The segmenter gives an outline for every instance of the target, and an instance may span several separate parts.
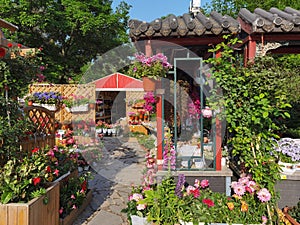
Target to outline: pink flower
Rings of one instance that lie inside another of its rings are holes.
[[[143,210],[146,208],[146,204],[138,204],[137,206],[137,210],[140,210],[138,211]]]
[[[72,194],[70,198],[73,199],[77,198]]]
[[[266,216],[262,216],[262,223],[263,225],[267,223],[268,219]]]
[[[72,207],[72,209],[77,209],[77,206],[74,204]]]
[[[57,177],[59,174],[59,170],[57,169],[55,169],[54,173]]]
[[[270,200],[271,199],[271,195],[269,191],[265,188],[262,188],[262,189],[258,191],[257,196],[260,200],[262,202],[266,202]]]
[[[194,186],[197,188],[201,187],[200,186],[200,181],[197,179],[195,179]]]
[[[132,200],[138,201],[142,199],[143,199],[143,198],[142,194],[136,193],[135,192],[132,196]]]
[[[59,209],[59,214],[62,214],[63,212],[63,207]]]
[[[207,106],[206,105],[205,109],[202,110],[203,117],[206,118],[211,118],[212,116],[212,110]]]
[[[209,186],[209,181],[207,179],[203,179],[205,180],[202,180],[200,184],[202,188],[205,188]]]
[[[240,196],[244,195],[246,190],[245,191],[245,186],[241,185],[242,184],[237,183],[233,189],[234,189],[234,193],[238,195],[239,196]]]

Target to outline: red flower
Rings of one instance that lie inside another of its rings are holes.
[[[195,190],[191,190],[192,195],[193,193],[194,198],[198,198],[200,195],[199,189],[193,189]]]
[[[215,206],[214,205],[214,204],[213,200],[209,199],[203,199],[202,202],[208,206],[209,207]]]
[[[46,172],[49,173],[51,172],[51,167],[49,166],[46,167]]]
[[[6,45],[10,48],[14,45],[11,43],[9,43]]]
[[[33,153],[35,153],[39,151],[39,147],[38,149],[37,147],[33,149],[32,152]]]
[[[82,185],[81,183],[81,187],[85,192],[87,189],[87,181],[85,181],[87,180],[83,181]]]
[[[21,48],[23,46],[21,44],[17,44],[18,48]]]
[[[41,179],[40,177],[37,177],[32,179],[33,181],[34,186],[35,186],[40,183]]]

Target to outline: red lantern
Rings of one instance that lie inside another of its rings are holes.
[[[6,52],[4,48],[0,48],[0,58],[3,58],[5,56]]]

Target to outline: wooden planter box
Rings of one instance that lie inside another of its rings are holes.
[[[78,209],[74,209],[71,213],[64,218],[62,219],[61,217],[60,221],[60,225],[72,225],[73,223],[80,214],[81,214],[91,201],[92,197],[92,190],[89,190],[85,199],[83,202],[83,203]]]
[[[289,211],[290,208],[289,207],[285,207],[283,210],[283,212],[285,216],[289,221],[292,225],[300,225],[294,218],[290,216]]]
[[[39,197],[34,199],[27,203],[16,203],[0,204],[0,225],[59,225],[59,193],[60,195],[59,183],[52,183],[50,187],[47,190],[46,196]],[[48,204],[44,204],[43,201],[45,197],[49,198],[48,199]]]

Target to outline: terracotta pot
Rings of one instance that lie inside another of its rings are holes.
[[[90,110],[91,109],[95,109],[95,104],[91,103],[89,105]]]
[[[155,85],[156,81],[152,78],[145,77],[141,78],[143,79],[143,85],[144,91],[148,92],[156,90],[155,89]]]
[[[33,105],[33,101],[31,100],[29,100],[27,104],[28,106],[32,106]]]

